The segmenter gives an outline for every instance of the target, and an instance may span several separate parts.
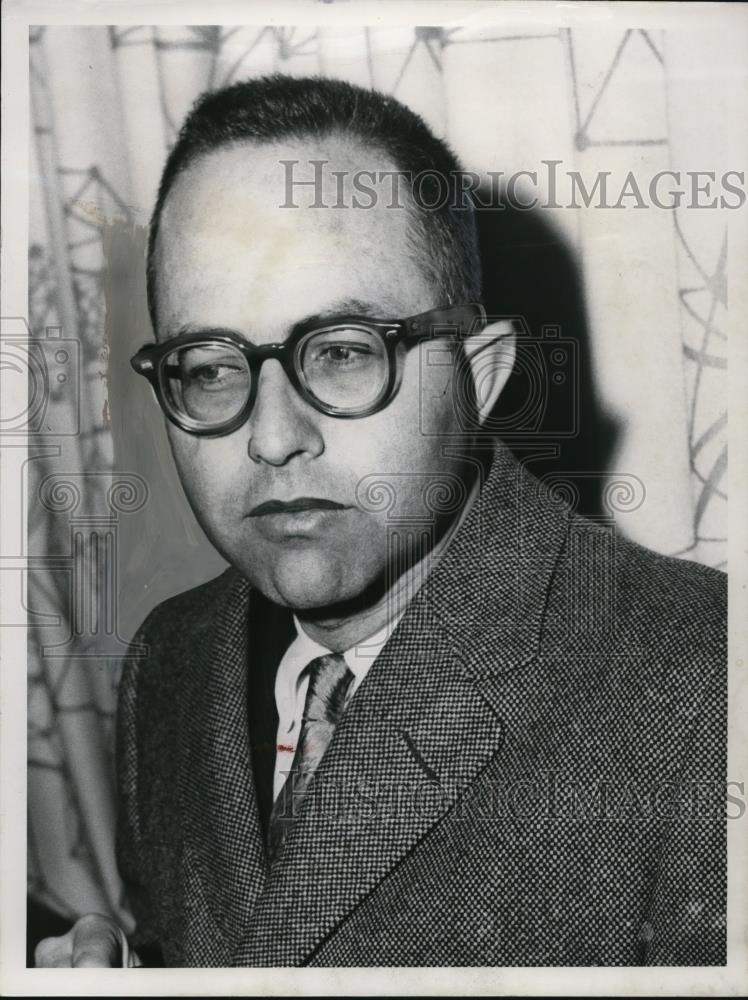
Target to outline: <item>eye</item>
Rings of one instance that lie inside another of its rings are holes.
[[[183,357],[181,363],[180,376],[186,391],[190,388],[201,391],[219,392],[245,388],[249,377],[247,367],[243,359],[231,355],[222,357],[201,357],[197,351]]]
[[[376,335],[364,329],[340,327],[335,329],[329,329],[315,334],[305,344],[302,355],[304,370],[314,370],[321,374],[325,372],[330,374],[365,369],[372,364],[372,359],[382,353],[382,346]]]
[[[194,367],[186,373],[188,378],[193,381],[212,383],[227,379],[236,374],[240,374],[242,370],[239,366],[223,363],[212,362],[200,365]]]
[[[333,342],[317,346],[314,351],[312,361],[326,362],[338,366],[355,364],[367,357],[371,356],[372,352],[369,346],[361,343],[343,342]]]

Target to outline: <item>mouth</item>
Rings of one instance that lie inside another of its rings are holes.
[[[288,501],[272,500],[259,504],[250,511],[249,517],[260,517],[272,515],[289,515],[312,511],[337,510],[346,510],[346,506],[328,499],[316,497],[299,497]]]
[[[350,511],[350,507],[325,498],[313,497],[299,497],[287,501],[271,500],[258,505],[250,511],[249,516],[254,522],[257,531],[269,541],[275,544],[318,544],[324,539],[328,539],[340,529],[340,518]]]

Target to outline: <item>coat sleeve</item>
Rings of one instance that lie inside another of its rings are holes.
[[[162,966],[163,962],[158,932],[155,923],[141,846],[138,783],[138,694],[141,666],[148,661],[133,655],[133,649],[139,645],[148,645],[146,635],[147,621],[133,639],[130,652],[125,661],[118,692],[116,735],[117,811],[116,842],[116,855],[119,872],[124,884],[127,900],[135,918],[135,928],[128,941],[146,966]]]
[[[726,827],[728,812],[726,775],[727,715],[726,671],[720,668],[704,688],[702,704],[693,708],[697,713],[684,746],[680,776],[668,805],[672,818],[664,840],[647,917],[640,930],[644,964],[666,966],[712,966],[726,964]]]

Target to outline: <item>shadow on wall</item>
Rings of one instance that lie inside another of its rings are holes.
[[[492,428],[509,446],[518,458],[526,460],[534,474],[551,482],[571,484],[579,513],[594,517],[605,515],[602,500],[605,476],[620,433],[615,420],[603,410],[593,379],[591,349],[580,269],[574,251],[540,210],[520,210],[503,200],[498,207],[477,211],[483,273],[483,300],[489,316],[515,316],[520,318],[516,364],[490,419]],[[490,205],[490,193],[481,191],[480,204]]]

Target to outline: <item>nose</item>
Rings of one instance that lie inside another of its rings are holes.
[[[267,359],[260,370],[257,393],[249,421],[248,455],[252,461],[281,467],[296,456],[318,457],[324,449],[324,442],[316,422],[314,411],[298,396],[279,362],[274,359]]]

